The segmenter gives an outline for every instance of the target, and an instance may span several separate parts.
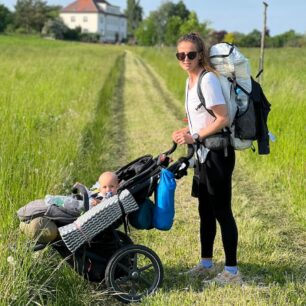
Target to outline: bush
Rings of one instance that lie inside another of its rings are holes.
[[[78,27],[74,29],[69,29],[64,33],[64,37],[62,37],[66,40],[71,40],[78,41],[80,40],[81,32],[81,27]]]
[[[4,32],[6,30],[7,26],[11,24],[12,22],[12,18],[13,14],[10,12],[8,8],[1,4],[0,5],[0,32]]]
[[[96,43],[100,41],[100,35],[97,33],[81,33],[80,36],[80,41],[85,42],[87,42]]]
[[[18,27],[20,28],[15,29],[15,33],[18,34],[29,34],[29,32],[26,28],[22,27]]]
[[[42,36],[47,37],[51,37],[55,39],[63,39],[65,35],[66,32],[70,30],[69,29],[64,23],[61,18],[57,18],[53,20],[51,20],[51,19],[46,22],[42,30]]]

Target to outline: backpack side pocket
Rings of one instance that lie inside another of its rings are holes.
[[[255,140],[256,138],[256,119],[253,100],[249,99],[248,107],[242,114],[238,113],[236,117],[234,122],[235,130],[235,137],[244,140]]]

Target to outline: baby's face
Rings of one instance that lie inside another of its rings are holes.
[[[117,193],[118,183],[117,179],[111,176],[112,175],[106,175],[108,176],[104,176],[99,180],[100,188],[100,194],[101,192],[103,196],[104,195],[110,192],[113,194],[115,194]]]

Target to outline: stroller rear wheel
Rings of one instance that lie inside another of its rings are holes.
[[[106,268],[105,277],[106,284],[110,291],[119,300],[126,303],[140,301],[145,296],[154,293],[161,284],[163,280],[163,267],[161,262],[156,253],[147,247],[140,245],[129,245],[118,250],[111,258]]]

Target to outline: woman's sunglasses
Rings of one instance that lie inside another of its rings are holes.
[[[186,55],[189,60],[194,60],[196,57],[198,52],[196,51],[192,51],[187,53],[183,52],[180,52],[176,53],[176,56],[179,61],[184,61],[186,57]]]

